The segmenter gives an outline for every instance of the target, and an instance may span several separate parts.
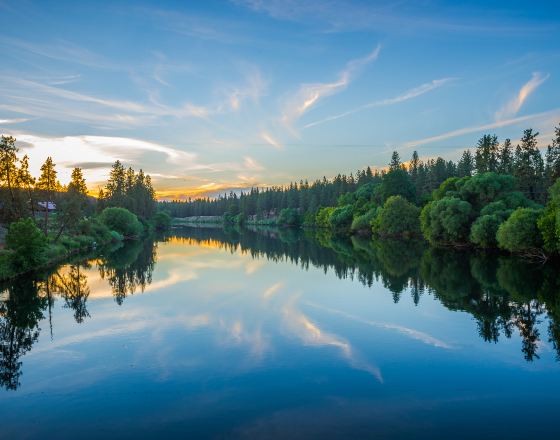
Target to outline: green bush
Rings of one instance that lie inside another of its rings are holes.
[[[47,245],[46,237],[31,218],[26,218],[15,222],[10,225],[6,238],[6,245],[9,250],[15,251],[11,255],[11,260],[14,266],[19,270],[28,270],[45,263],[45,252]]]
[[[300,225],[301,221],[301,217],[296,209],[292,208],[285,208],[280,211],[277,223],[282,226],[296,226]]]
[[[504,220],[504,219],[498,215],[494,214],[491,215],[484,215],[478,218],[471,226],[470,239],[471,243],[483,248],[495,248],[497,245],[496,235],[499,227]]]
[[[86,236],[91,237],[93,241],[97,244],[102,244],[109,243],[112,239],[111,234],[109,228],[102,223],[96,218],[91,218],[87,219],[84,219],[78,223],[77,230],[81,236]]]
[[[463,180],[457,177],[452,177],[447,179],[436,189],[432,192],[432,196],[433,200],[439,200],[445,197],[458,197],[458,191],[457,186],[458,182]]]
[[[124,236],[118,232],[116,231],[110,231],[109,234],[111,238],[111,241],[115,243],[120,242],[124,240]]]
[[[345,205],[347,206],[338,207],[333,210],[330,215],[329,219],[329,223],[333,228],[338,229],[346,229],[350,228],[352,222],[353,216],[353,210],[352,205]]]
[[[331,226],[329,220],[332,213],[335,209],[334,207],[323,207],[318,210],[316,217],[315,223],[317,227],[325,228],[329,228]]]
[[[543,240],[543,246],[546,251],[550,253],[556,253],[560,251],[560,178],[549,189],[549,201],[543,213],[538,221],[538,227]]]
[[[379,213],[374,232],[382,236],[403,237],[410,237],[420,235],[420,219],[419,221],[420,210],[414,205],[401,196],[391,196],[385,203]]]
[[[303,226],[306,227],[311,227],[316,225],[316,212],[309,210],[304,214],[303,221]]]
[[[126,238],[136,238],[142,233],[143,229],[142,225],[138,220],[137,216],[124,208],[114,207],[110,207],[103,210],[99,217],[100,222],[106,226],[111,230],[113,230],[119,233]]]
[[[470,203],[475,211],[478,212],[486,205],[498,199],[504,195],[512,191],[515,186],[515,178],[510,175],[503,175],[490,172],[464,178],[456,182],[456,187],[458,188],[459,198]]]
[[[444,197],[443,199],[430,202],[423,209],[420,216],[421,222],[421,229],[426,239],[432,243],[447,243],[456,244],[467,243],[470,230],[470,225],[472,217],[472,206],[467,202],[454,197]]]
[[[167,212],[163,211],[158,211],[152,218],[151,222],[152,224],[154,229],[158,231],[167,230],[171,225],[172,218]]]
[[[560,235],[557,230],[557,214],[555,210],[547,207],[537,222],[537,225],[543,241],[543,247],[547,253],[557,253],[560,249],[560,241],[559,239]]]
[[[364,214],[354,217],[351,226],[351,231],[355,233],[371,233],[372,223],[376,218],[377,214],[377,208],[373,208],[369,210]]]
[[[499,228],[497,234],[497,241],[500,248],[507,250],[511,252],[532,254],[538,251],[543,245],[542,238],[537,223],[542,211],[530,208],[517,208],[511,215]]]

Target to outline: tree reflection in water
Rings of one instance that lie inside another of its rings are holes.
[[[405,242],[394,240],[373,241],[359,237],[345,238],[323,231],[304,232],[287,229],[258,230],[254,229],[182,228],[174,235],[199,242],[212,240],[228,250],[249,253],[255,258],[264,258],[274,261],[290,261],[306,269],[311,266],[334,272],[339,278],[355,279],[369,287],[378,279],[390,291],[395,302],[399,302],[403,293],[409,291],[414,304],[418,304],[424,292],[429,292],[448,309],[470,313],[475,319],[478,333],[485,341],[497,343],[501,337],[510,338],[516,329],[522,340],[522,352],[527,362],[539,358],[538,351],[541,337],[538,326],[546,315],[548,323],[548,339],[560,361],[560,274],[557,270],[557,261],[551,261],[545,265],[535,264],[513,256],[428,247],[424,242]]]
[[[108,280],[118,305],[122,304],[127,295],[132,295],[139,289],[142,293],[151,282],[156,259],[157,246],[153,240],[131,242],[107,255],[98,265],[101,278]]]
[[[26,277],[12,282],[0,285],[0,291],[3,299],[0,303],[0,384],[7,389],[14,390],[20,385],[21,365],[20,357],[29,351],[37,340],[40,332],[39,323],[44,317],[43,312],[47,306],[47,298],[38,294],[39,290],[39,282]]]
[[[48,315],[52,335],[51,310],[57,295],[64,299],[64,307],[73,311],[75,321],[79,324],[90,316],[87,307],[87,300],[90,294],[87,275],[84,271],[91,268],[92,264],[86,260],[58,268],[47,274],[37,274],[33,277],[27,276],[0,283],[0,386],[10,390],[16,390],[20,384],[21,370],[21,356],[30,351],[34,343],[38,340],[41,329],[38,324]],[[105,258],[97,262],[101,277],[107,279],[118,304],[122,304],[123,299],[129,294],[134,294],[139,288],[143,291],[146,285],[150,283],[155,261],[156,248],[153,239],[142,242],[133,242],[108,254]]]
[[[306,270],[311,266],[335,273],[337,277],[353,279],[369,287],[379,280],[392,295],[394,302],[402,301],[403,293],[409,293],[416,306],[427,291],[450,310],[467,312],[475,318],[478,333],[485,341],[497,343],[501,337],[510,338],[517,330],[522,340],[521,350],[526,361],[538,359],[542,337],[538,326],[545,320],[548,324],[548,340],[560,361],[560,276],[553,261],[545,265],[532,264],[514,257],[427,247],[423,242],[403,242],[395,240],[373,241],[359,237],[343,238],[321,231],[305,232],[288,229],[184,228],[174,231],[173,238],[192,244],[211,243],[230,252],[239,252],[274,262],[288,261]],[[64,307],[72,310],[77,324],[90,317],[86,303],[90,294],[87,271],[91,274],[92,262],[80,262],[64,266],[47,275],[28,276],[0,284],[0,382],[2,387],[14,390],[20,385],[21,357],[30,350],[39,337],[41,320],[51,317],[51,311],[56,295],[64,300]],[[121,305],[127,296],[143,290],[151,283],[156,259],[157,246],[152,239],[141,242],[132,242],[95,261],[101,278],[108,282],[117,304]]]

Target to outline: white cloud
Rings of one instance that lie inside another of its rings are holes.
[[[409,141],[403,144],[403,148],[410,148],[453,138],[468,134],[481,132],[513,125],[516,125],[530,121],[553,117],[556,118],[560,117],[560,108],[549,111],[530,115],[504,120],[500,120],[492,123],[475,126],[461,128],[441,134],[417,140]]]
[[[0,119],[0,124],[13,124],[22,123],[27,121],[30,119],[24,118],[15,118],[11,119]]]
[[[351,110],[335,115],[307,124],[303,128],[308,128],[345,117],[362,111],[371,108],[397,104],[417,97],[442,86],[452,80],[452,78],[444,78],[431,81],[409,90],[402,94],[395,97],[368,103]]]
[[[69,180],[72,168],[80,163],[102,164],[103,166],[89,168],[84,170],[85,176],[89,183],[104,182],[108,175],[110,164],[116,160],[135,165],[144,163],[150,167],[144,157],[148,153],[161,153],[165,158],[166,168],[173,164],[184,171],[206,169],[208,167],[197,163],[197,155],[164,145],[132,138],[87,135],[79,136],[52,137],[16,132],[11,134],[22,144],[20,148],[24,154],[31,148],[30,161],[30,168],[33,174],[38,174],[41,165],[48,156],[52,157],[57,166],[59,179],[64,183]]]
[[[290,100],[283,113],[282,120],[285,124],[289,125],[309,110],[323,98],[339,92],[345,89],[350,83],[360,68],[376,60],[382,47],[378,45],[374,50],[364,57],[350,61],[339,75],[336,81],[329,83],[321,83],[303,84],[295,97]]]
[[[234,111],[238,111],[241,107],[244,101],[249,100],[255,103],[259,101],[266,88],[266,83],[259,70],[253,69],[247,76],[245,85],[233,88],[229,93],[228,100],[229,107]]]
[[[538,72],[534,72],[531,79],[521,87],[517,94],[500,109],[495,115],[495,119],[498,121],[515,116],[519,111],[529,96],[542,84],[548,79],[550,75],[543,75]]]
[[[264,167],[254,159],[248,156],[244,158],[244,165],[246,169],[250,170],[259,171],[264,170]]]
[[[266,131],[262,131],[260,135],[260,136],[265,142],[274,147],[278,149],[282,149],[282,145],[267,132]]]

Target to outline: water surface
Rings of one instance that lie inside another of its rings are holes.
[[[560,406],[560,279],[554,264],[539,266],[508,257],[428,249],[422,244],[337,239],[323,234],[312,236],[291,231],[262,231],[183,228],[158,242],[134,243],[94,260],[65,265],[49,274],[0,285],[0,390],[1,438],[255,438],[520,438],[556,435],[556,415]]]

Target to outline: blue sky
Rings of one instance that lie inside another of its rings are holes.
[[[175,197],[274,184],[351,172],[367,166],[385,166],[393,149],[406,160],[416,148],[421,156],[456,159],[464,148],[473,146],[480,135],[487,132],[517,140],[525,127],[540,130],[543,149],[550,140],[554,126],[560,124],[560,4],[556,2],[517,2],[375,1],[247,0],[191,2],[107,1],[100,2],[0,0],[2,23],[0,30],[0,132],[17,136],[22,153],[28,153],[35,172],[49,154],[57,161],[61,181],[66,182],[72,166],[82,166],[93,190],[105,180],[111,162],[117,159],[152,174],[160,197]]]

